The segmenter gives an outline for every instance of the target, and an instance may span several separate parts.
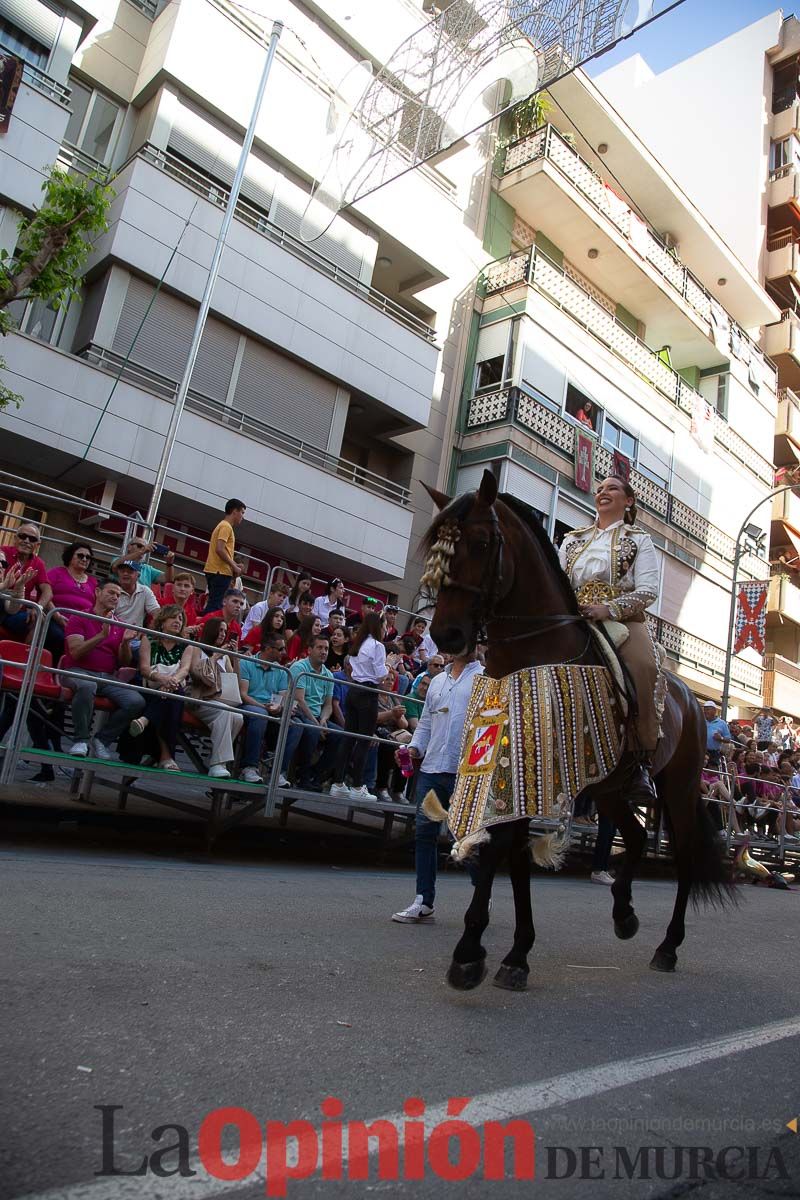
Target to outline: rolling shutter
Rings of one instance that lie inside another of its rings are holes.
[[[337,216],[328,230],[318,238],[305,244],[312,250],[357,278],[361,279],[365,253],[369,264],[368,278],[371,278],[374,250],[370,255],[367,246],[369,238],[342,218]],[[299,240],[302,220],[309,196],[308,192],[285,176],[280,176],[277,184],[273,207],[269,219],[276,225]]]
[[[459,470],[456,481],[455,494],[460,495],[470,491],[477,490],[480,485],[484,472],[488,468],[492,465],[488,463],[479,463],[477,464],[471,464]]]
[[[553,484],[516,464],[509,462],[507,466],[504,489],[516,497],[543,513],[550,514],[553,490]]]
[[[183,373],[196,318],[196,308],[163,291],[158,295],[130,354],[131,360],[163,375],[176,383]],[[191,390],[223,402],[227,394],[240,334],[220,321],[212,318],[207,322],[192,378]],[[154,285],[134,277],[130,280],[126,297],[114,337],[113,350],[126,356],[154,291]]]
[[[0,0],[0,16],[49,50],[53,49],[59,34],[63,18],[62,12],[42,3],[41,0]]]
[[[566,381],[566,372],[562,366],[546,357],[529,345],[525,345],[522,362],[521,381],[528,384],[560,407],[564,397]]]
[[[172,130],[169,139],[169,149],[179,155],[229,188],[232,184],[241,151],[242,141],[210,116],[181,98],[177,103]],[[272,201],[277,172],[255,153],[251,150],[241,191],[242,196],[268,214]]]
[[[262,344],[248,340],[239,371],[233,402],[235,408],[254,417],[279,432],[283,432],[323,449],[327,446],[333,417],[337,388],[332,382]]]

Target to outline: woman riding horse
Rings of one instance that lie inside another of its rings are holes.
[[[628,789],[629,798],[642,803],[655,798],[650,769],[659,738],[665,686],[657,650],[646,622],[645,612],[659,597],[659,565],[650,535],[636,525],[636,497],[633,488],[619,476],[612,475],[601,482],[595,494],[596,518],[592,525],[571,531],[565,537],[559,552],[560,561],[576,593],[583,615],[595,622],[624,623],[624,641],[618,642],[618,652],[634,683],[638,710],[635,731],[639,745],[639,776]]]

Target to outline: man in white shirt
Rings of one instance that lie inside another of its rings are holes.
[[[141,564],[135,560],[127,560],[118,564],[116,572],[120,587],[120,596],[114,611],[115,619],[120,622],[144,627],[146,617],[152,616],[160,610],[160,605],[150,587],[140,582],[139,575]]]
[[[393,914],[392,920],[401,923],[420,923],[433,921],[437,862],[437,846],[441,823],[430,820],[422,811],[421,805],[429,791],[433,790],[445,809],[449,808],[450,799],[455,786],[463,730],[474,679],[484,671],[474,651],[457,656],[449,666],[432,678],[418,724],[408,748],[413,758],[423,761],[416,783],[417,811],[415,837],[415,857],[417,877],[416,895],[413,903],[406,909]]]

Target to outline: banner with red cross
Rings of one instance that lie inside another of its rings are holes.
[[[739,590],[735,626],[736,636],[733,653],[737,653],[747,646],[751,646],[761,655],[765,650],[766,615],[768,583],[764,581],[751,581],[742,584]]]

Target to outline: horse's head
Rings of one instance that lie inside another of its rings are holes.
[[[433,489],[427,489],[440,510],[425,539],[428,552],[421,582],[437,605],[430,633],[438,648],[448,654],[474,649],[481,629],[492,615],[499,600],[508,593],[513,583],[511,560],[503,556],[503,535],[495,506],[498,490],[495,476],[487,470],[477,491],[453,499]]]

